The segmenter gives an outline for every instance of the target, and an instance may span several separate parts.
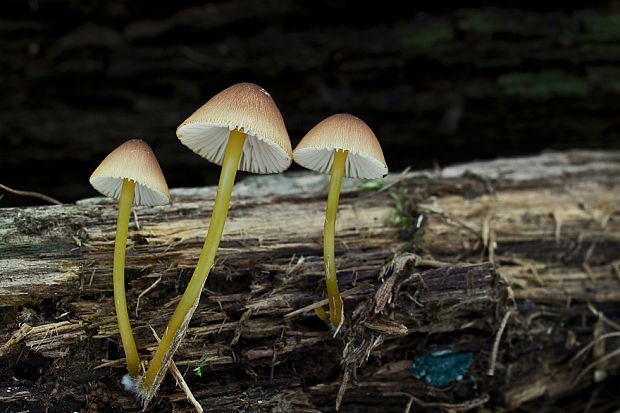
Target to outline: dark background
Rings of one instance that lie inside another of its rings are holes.
[[[332,113],[351,112],[368,122],[382,143],[389,167],[394,172],[409,166],[417,169],[463,161],[536,153],[548,149],[587,148],[620,149],[620,7],[618,2],[566,2],[559,4],[541,1],[502,3],[471,1],[465,9],[461,2],[374,2],[369,6],[347,1],[239,0],[208,2],[180,0],[162,1],[4,0],[0,8],[0,182],[16,189],[38,191],[67,202],[98,194],[87,183],[90,174],[107,153],[129,138],[144,138],[153,148],[171,187],[217,184],[220,169],[187,150],[175,137],[175,127],[213,95],[236,82],[250,81],[269,90],[283,114],[294,147],[312,126]],[[4,193],[0,207],[35,204],[40,201]]]

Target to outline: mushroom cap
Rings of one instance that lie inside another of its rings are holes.
[[[334,156],[334,150],[348,150],[348,155],[346,161],[344,176],[354,178],[375,179],[386,175],[388,170],[381,147],[375,135],[365,122],[350,114],[343,113],[333,115],[325,119],[313,127],[302,139],[293,152],[295,162],[306,168],[323,173],[330,173]]]
[[[224,90],[213,97],[195,112],[177,128],[176,134],[180,141],[199,155],[218,165],[222,165],[230,131],[235,129],[247,134],[238,168],[240,170],[262,174],[282,172],[288,168],[292,161],[292,152],[290,140],[281,114],[272,98],[266,90],[252,83],[238,83]]]
[[[151,206],[167,204],[170,200],[170,194],[164,177],[158,162],[149,145],[141,139],[133,139],[124,143],[112,151],[101,163],[92,174],[89,180],[92,186],[102,194],[116,199],[120,198],[124,178],[136,182],[133,203],[137,205],[144,205]]]

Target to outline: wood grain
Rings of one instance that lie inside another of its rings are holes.
[[[604,323],[606,332],[618,325],[620,234],[618,195],[620,188],[620,153],[574,151],[459,165],[442,170],[389,175],[387,190],[363,190],[357,180],[344,183],[336,229],[336,253],[341,291],[363,284],[373,285],[345,297],[345,329],[336,336],[311,311],[284,316],[325,297],[321,238],[328,177],[295,173],[246,179],[236,184],[220,250],[185,339],[174,358],[190,389],[203,407],[223,411],[238,409],[317,411],[333,411],[340,392],[342,410],[371,411],[381,405],[385,411],[402,411],[408,402],[448,409],[488,402],[507,410],[548,397],[558,399],[594,384],[592,373],[573,383],[581,370],[594,361],[590,352],[569,364],[570,358],[596,338],[595,323]],[[111,266],[117,207],[113,201],[93,197],[73,205],[0,209],[0,305],[3,311],[0,340],[4,345],[0,372],[0,404],[25,408],[43,404],[79,408],[139,410],[141,405],[119,385],[125,370],[113,308]],[[215,188],[172,189],[173,202],[166,207],[137,207],[138,225],[130,223],[126,270],[129,311],[139,352],[146,360],[157,347],[149,326],[161,335],[190,276],[207,231]],[[443,349],[471,352],[474,358],[468,377],[441,390],[413,377],[407,369],[416,358]],[[167,377],[149,411],[192,409],[181,390]],[[497,330],[507,310],[513,311],[500,340],[493,377],[487,375]],[[605,366],[608,372],[618,371],[620,360],[612,357]],[[618,348],[617,338],[607,338],[606,355]],[[192,371],[201,365],[202,378]]]

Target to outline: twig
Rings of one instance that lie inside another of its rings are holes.
[[[484,255],[486,250],[488,257],[488,261],[494,263],[494,252],[497,245],[496,240],[495,232],[492,227],[491,222],[493,220],[495,213],[495,207],[491,206],[483,220],[481,232],[481,239],[483,243],[483,247],[481,253],[481,261],[483,261]]]
[[[615,350],[596,360],[583,369],[577,377],[573,382],[573,386],[575,386],[581,379],[586,373],[594,367],[607,360],[613,358],[617,356],[620,356],[620,347]]]
[[[37,192],[27,191],[16,190],[6,186],[0,183],[0,188],[6,191],[17,195],[31,197],[38,198],[50,203],[58,205],[62,205],[62,202],[46,195]]]
[[[124,358],[122,359],[111,360],[105,359],[101,359],[102,363],[94,367],[94,369],[98,369],[108,367],[125,367],[125,360]]]
[[[409,398],[408,402],[406,406],[405,405],[405,409],[404,413],[409,413],[413,404],[414,400],[414,396],[408,393],[404,392],[395,392],[391,393],[384,393],[385,396],[404,396]]]
[[[144,410],[156,394],[159,387],[165,376],[165,375],[173,361],[173,356],[180,345],[187,331],[191,319],[199,303],[200,297],[202,290],[200,290],[192,306],[185,316],[181,325],[174,334],[171,340],[171,342],[162,359],[161,364],[150,387],[143,392],[142,393]]]
[[[490,222],[493,217],[493,211],[491,208],[487,213],[483,220],[481,237],[483,242],[483,247],[485,248],[489,245],[489,241],[490,233],[491,229]]]
[[[574,363],[577,359],[583,356],[591,347],[595,345],[598,341],[613,337],[620,337],[620,332],[614,332],[610,333],[604,334],[596,338],[588,344],[581,349],[569,362],[569,365]]]
[[[316,308],[321,307],[328,304],[328,299],[325,299],[314,303],[307,306],[284,315],[284,318],[289,318],[308,311],[313,310]],[[340,294],[342,298],[352,295],[360,291],[373,287],[375,285],[369,284],[363,284],[344,291]]]
[[[533,313],[526,319],[525,324],[525,330],[529,330],[533,320],[541,316],[550,317],[560,317],[559,313],[555,313],[550,311],[540,311],[538,312]]]
[[[588,276],[589,280],[594,281],[595,279],[594,273],[593,272],[590,266],[587,262],[584,262],[582,266],[583,269],[587,276]]]
[[[559,211],[554,211],[552,214],[555,224],[554,232],[554,236],[556,244],[557,245],[559,246],[561,241],[561,234],[562,220]]]
[[[163,274],[160,274],[159,278],[150,286],[142,292],[139,295],[137,299],[135,313],[137,319],[138,317],[138,310],[141,298],[146,294],[156,287],[161,280]]]
[[[534,278],[539,285],[540,286],[544,286],[544,283],[537,270],[534,264],[530,263],[528,266],[528,268],[532,273],[534,277]]]
[[[12,347],[20,341],[25,338],[32,329],[32,327],[28,324],[23,324],[20,329],[15,332],[5,344],[0,347],[0,357],[6,354],[10,349]]]
[[[382,393],[386,396],[405,396],[410,398],[410,402],[413,402],[423,408],[442,408],[451,411],[465,411],[473,409],[473,408],[482,406],[489,401],[489,394],[484,394],[478,398],[459,403],[428,402],[423,401],[408,393],[402,392],[391,392],[389,393]],[[408,412],[412,404],[408,404],[406,412]]]
[[[400,182],[407,173],[411,170],[411,166],[407,166],[395,179],[395,180],[387,185],[386,185],[378,190],[378,192],[382,192],[385,191]]]
[[[182,375],[172,360],[169,368],[178,385],[179,385],[186,395],[188,399],[194,406],[197,412],[202,413],[203,409],[199,402],[195,398],[186,383]],[[152,326],[149,326],[152,332],[158,343],[160,342],[160,339],[155,331]]]
[[[611,265],[613,269],[613,271],[617,279],[620,281],[620,266],[618,261],[614,262],[612,262]]]
[[[420,307],[424,307],[424,305],[418,301],[415,297],[411,296],[411,294],[405,290],[404,295],[417,305]]]
[[[592,313],[598,317],[604,322],[611,327],[618,331],[620,331],[620,324],[618,324],[607,318],[604,314],[596,309],[591,303],[592,302],[588,302],[588,307]]]
[[[592,409],[593,405],[595,404],[599,397],[601,390],[602,392],[603,386],[599,385],[592,393],[588,402],[584,410],[584,413],[589,413]]]
[[[462,228],[468,231],[472,234],[477,238],[480,239],[481,235],[481,231],[474,228],[469,225],[456,217],[451,216],[445,212],[440,208],[435,206],[429,207],[420,204],[419,208],[422,212],[426,212],[430,214],[436,214],[446,222],[449,226],[457,226],[453,223],[455,223]]]
[[[142,229],[141,228],[139,222],[137,213],[135,209],[132,209],[132,211],[136,228],[138,230]]]
[[[305,257],[301,256],[294,265],[292,264],[295,258],[295,254],[294,254],[289,263],[289,268],[287,268],[286,273],[287,276],[291,275],[294,272],[301,266],[302,266],[305,261]]]
[[[335,407],[337,412],[339,410],[349,379],[350,379],[352,367],[351,364],[347,364],[344,372],[342,381],[337,394],[336,403]]]
[[[495,264],[495,257],[494,253],[497,246],[495,230],[491,230],[490,232],[488,250],[488,261],[494,264]]]
[[[602,336],[603,326],[603,320],[599,319],[595,325],[594,332],[595,343],[592,354],[595,359],[599,359],[605,355],[605,349],[606,345],[605,340],[596,340]],[[595,382],[599,382],[605,379],[607,375],[606,370],[606,363],[602,362],[599,364],[594,372],[594,378]]]
[[[230,343],[230,346],[236,345],[238,341],[241,336],[245,323],[250,316],[251,316],[252,311],[251,307],[250,309],[246,310],[241,316],[237,324],[235,331],[234,336]]]
[[[586,252],[584,256],[584,263],[588,263],[597,245],[597,242],[595,241],[593,242],[592,242],[590,246]]]
[[[490,362],[490,366],[487,373],[489,376],[493,376],[494,374],[497,356],[498,351],[500,342],[501,341],[501,337],[506,326],[508,320],[511,314],[510,310],[506,312],[503,318],[497,333],[493,346]]]
[[[219,306],[221,311],[224,316],[220,325],[218,329],[217,333],[220,334],[225,324],[228,319],[228,317],[226,313],[224,313],[221,304],[222,303],[218,301]]]

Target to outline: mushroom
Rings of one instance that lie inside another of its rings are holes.
[[[354,178],[375,179],[387,175],[388,169],[380,145],[373,131],[361,119],[349,114],[336,114],[325,119],[312,128],[302,139],[293,152],[295,162],[306,168],[323,173],[331,173],[324,228],[324,267],[329,306],[329,318],[333,327],[339,329],[343,321],[343,306],[338,287],[336,271],[334,245],[336,215],[341,185],[343,176]],[[327,321],[327,314],[320,307],[316,313],[322,320]]]
[[[171,318],[145,375],[140,384],[140,389],[148,400],[158,387],[168,367],[172,355],[180,343],[185,330],[182,326],[188,322],[196,307],[204,284],[211,268],[222,235],[237,169],[259,174],[278,173],[287,169],[292,162],[292,153],[290,141],[281,115],[274,101],[266,90],[254,84],[248,83],[240,83],[227,88],[213,97],[179,126],[176,133],[180,141],[202,157],[222,166],[219,184],[207,235],[198,263],[185,291]]]
[[[92,186],[102,194],[119,200],[119,207],[113,264],[113,279],[114,299],[119,329],[130,376],[136,379],[139,373],[139,359],[129,320],[126,302],[124,279],[125,253],[130,213],[132,204],[152,206],[167,204],[170,200],[169,190],[160,167],[149,145],[142,140],[132,139],[122,144],[109,154],[94,171],[89,180]]]

